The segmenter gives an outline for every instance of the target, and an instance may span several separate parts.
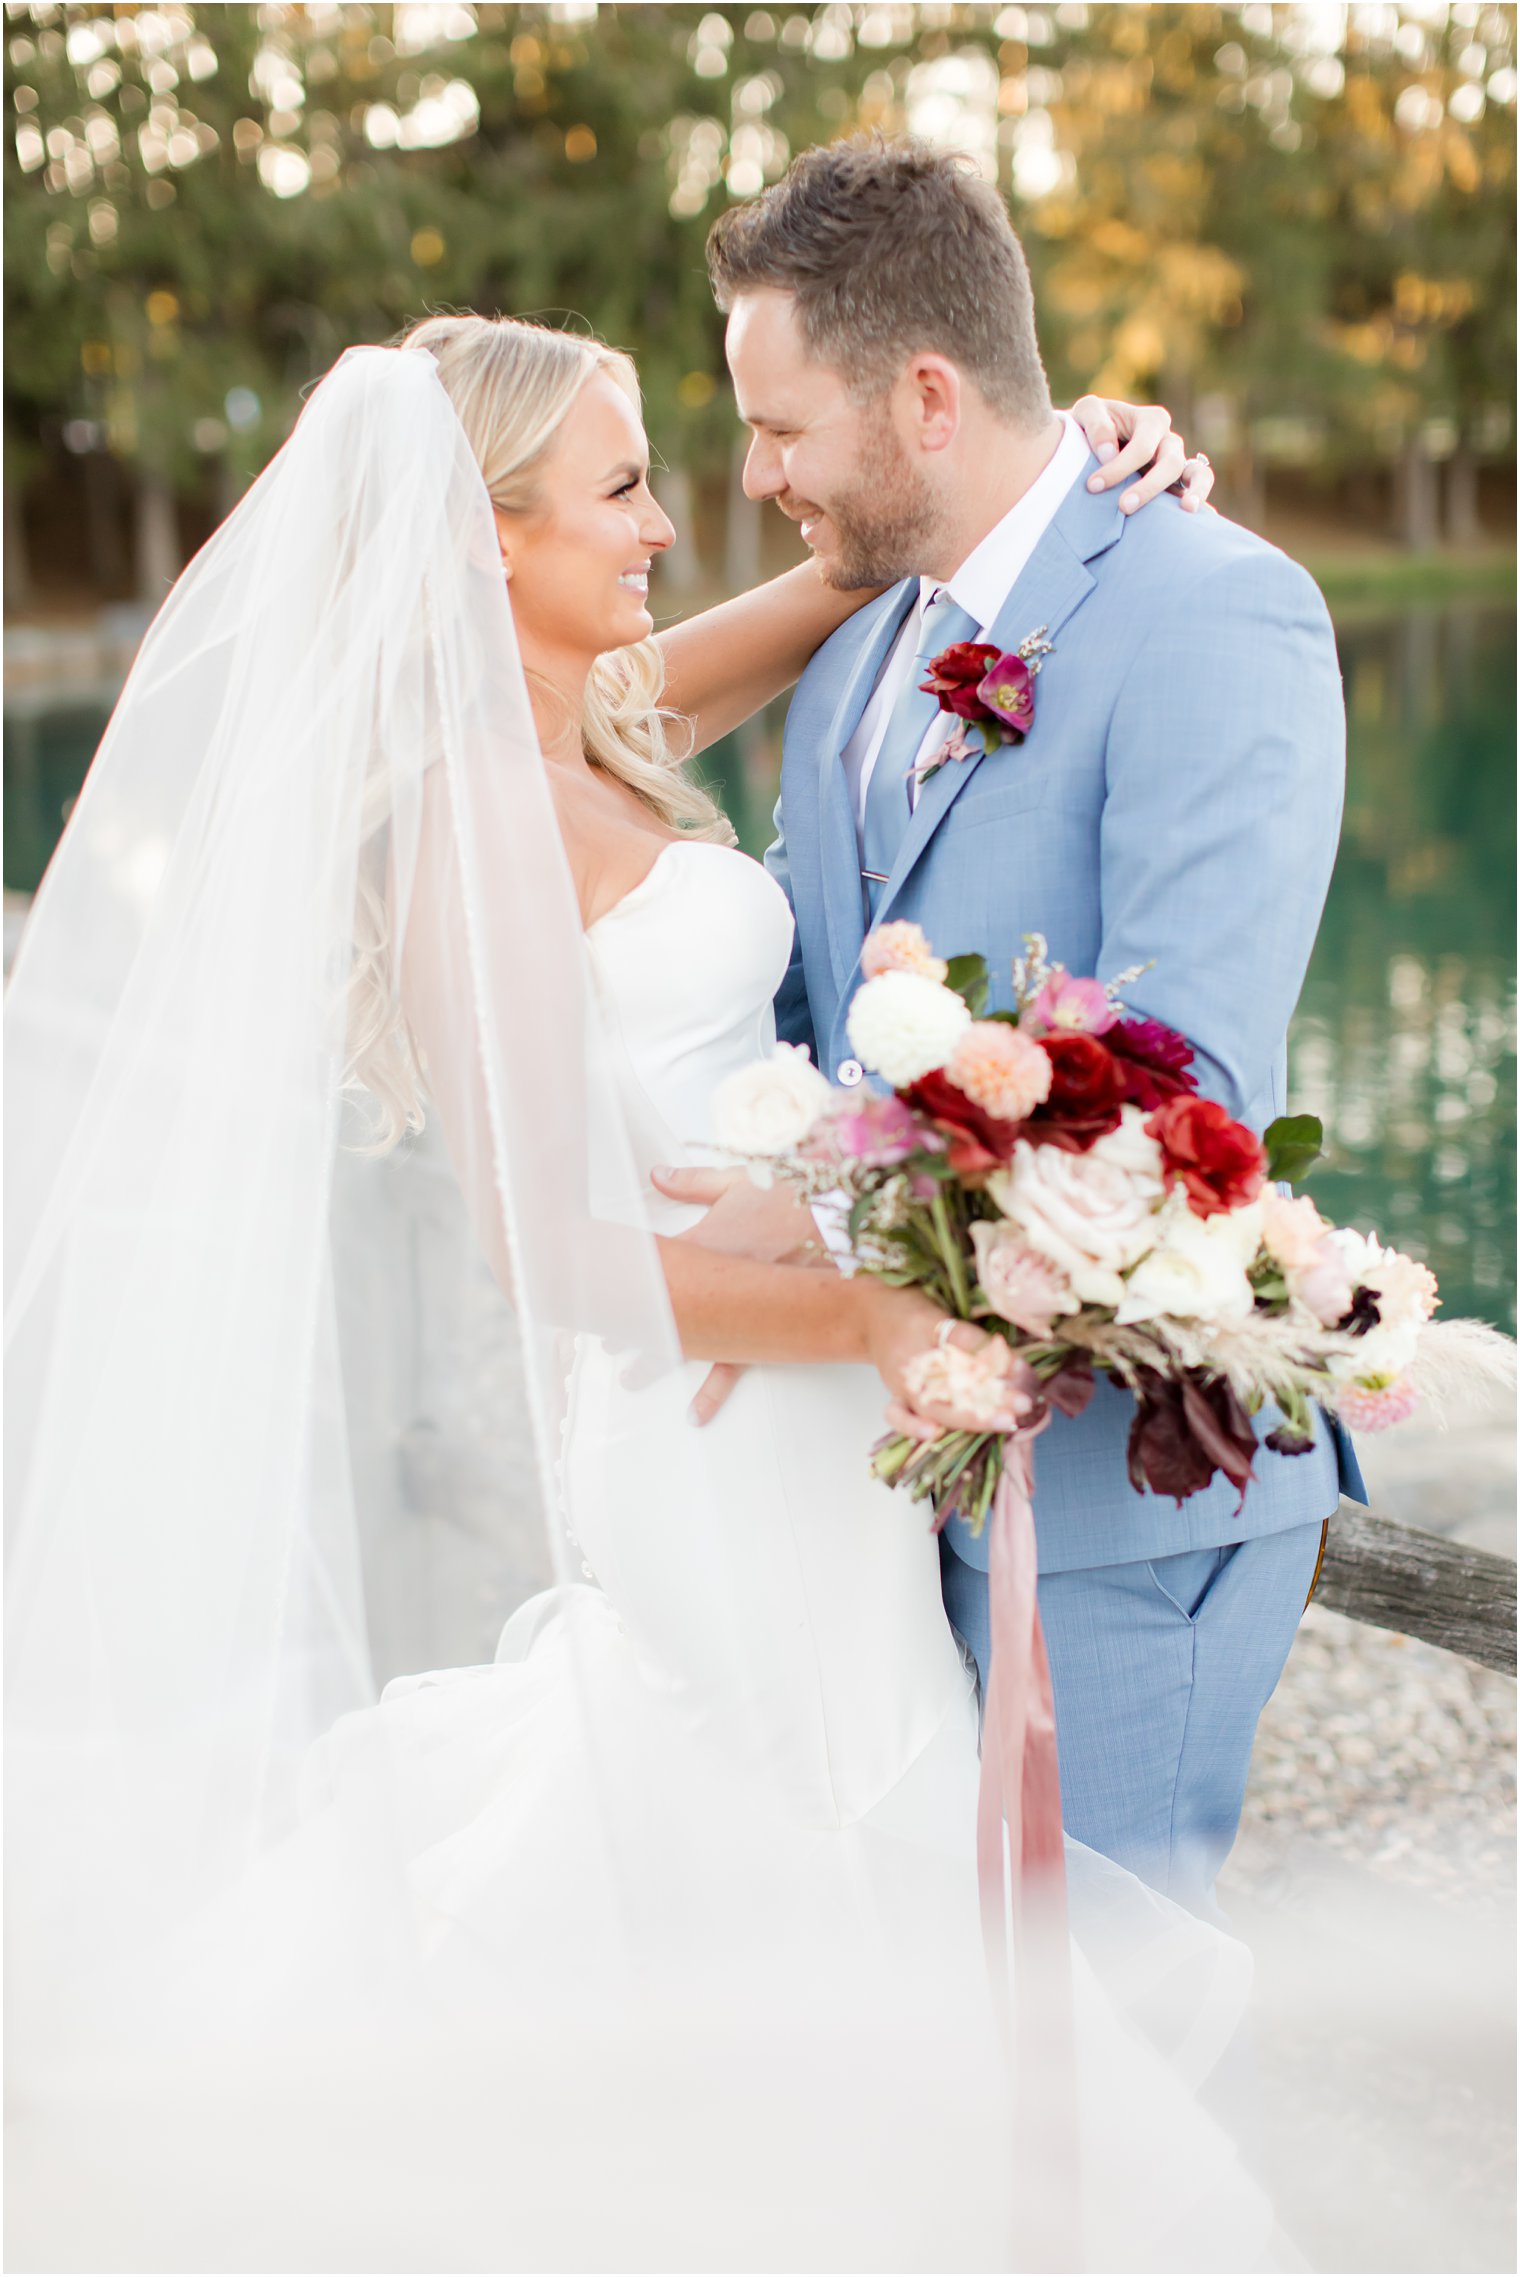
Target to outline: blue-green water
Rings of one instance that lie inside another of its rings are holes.
[[[1366,1227],[1428,1259],[1441,1279],[1447,1316],[1470,1314],[1515,1327],[1515,623],[1509,608],[1461,602],[1340,613],[1337,623],[1350,727],[1348,799],[1340,859],[1293,1033],[1294,1106],[1321,1114],[1333,1141],[1310,1186],[1326,1215]],[[8,889],[33,890],[90,759],[103,722],[99,710],[60,708],[6,719],[4,877]],[[775,783],[775,733],[752,736],[746,762],[736,739],[713,755],[712,774],[748,848],[764,850]]]
[[[1338,625],[1350,728],[1347,812],[1334,882],[1294,1028],[1291,1069],[1295,1106],[1321,1114],[1334,1143],[1309,1184],[1326,1215],[1361,1225],[1426,1258],[1440,1277],[1446,1317],[1475,1316],[1515,1329],[1515,771],[1516,733],[1514,612],[1458,605],[1349,619]]]

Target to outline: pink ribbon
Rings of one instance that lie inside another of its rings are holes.
[[[1065,1871],[1053,1689],[1037,1601],[1037,1550],[1032,1506],[1034,1439],[1049,1420],[1049,1411],[1004,1441],[1002,1470],[990,1511],[989,1595],[991,1658],[985,1705],[976,1845],[984,1932],[996,1976],[1007,1982],[1004,1839],[1010,1862],[1014,1943],[1022,1945],[1031,1905],[1065,1945]]]
[[[1004,1440],[1002,1470],[991,1508],[989,1576],[991,1659],[986,1692],[978,1809],[977,1846],[984,1946],[1012,2070],[1014,2102],[1015,2235],[1010,2266],[1022,2271],[1073,2272],[1084,2269],[1081,2174],[1064,1850],[1053,1690],[1037,1600],[1038,1563],[1033,1513],[1034,1440],[1051,1419],[1044,1406],[1030,1423]],[[1010,2000],[1004,1846],[1008,1843],[1016,1966]]]

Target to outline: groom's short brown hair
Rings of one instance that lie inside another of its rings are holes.
[[[1039,354],[1028,265],[999,193],[975,173],[967,160],[912,140],[891,141],[873,134],[803,151],[780,182],[720,216],[707,238],[707,258],[714,295],[725,314],[744,291],[772,287],[792,294],[800,327],[811,354],[841,374],[853,393],[867,397],[890,385],[910,355],[928,348],[953,360],[971,376],[991,408],[1011,423],[1037,427],[1050,412],[1049,388]]]

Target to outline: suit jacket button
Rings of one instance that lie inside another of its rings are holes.
[[[842,1086],[852,1087],[859,1084],[863,1078],[863,1067],[857,1059],[847,1058],[841,1062],[837,1070],[837,1080]]]

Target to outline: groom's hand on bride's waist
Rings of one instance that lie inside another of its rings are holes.
[[[757,1187],[744,1170],[660,1168],[651,1171],[651,1184],[667,1199],[704,1208],[705,1215],[677,1239],[725,1254],[749,1257],[759,1262],[817,1266],[831,1263],[826,1248],[818,1239],[812,1214],[791,1188],[778,1183],[767,1190]],[[711,1367],[689,1410],[693,1424],[706,1424],[721,1410],[745,1369],[737,1364],[721,1362]]]

